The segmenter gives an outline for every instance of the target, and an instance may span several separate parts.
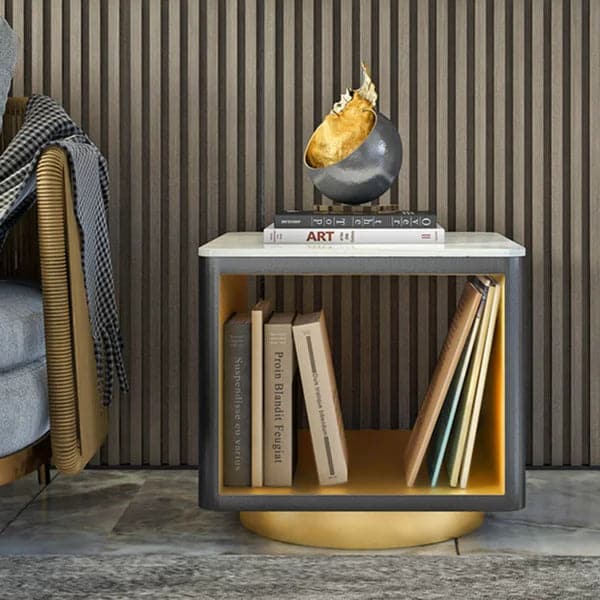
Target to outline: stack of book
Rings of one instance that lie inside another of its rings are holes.
[[[435,487],[438,483],[442,465],[446,465],[450,487],[467,488],[487,376],[502,287],[491,277],[479,276],[470,278],[464,289],[415,424],[405,451],[405,474],[407,485],[414,486],[419,471],[426,456],[429,469],[430,486]]]
[[[328,336],[323,312],[299,315],[292,313],[272,313],[270,301],[260,300],[249,313],[235,313],[224,325],[224,370],[223,417],[224,421],[223,476],[225,486],[292,486],[295,465],[294,378],[297,366],[300,374],[318,477],[320,485],[332,485],[346,482],[348,477],[347,449]]]
[[[430,243],[438,244],[444,242],[445,230],[437,223],[436,214],[429,212],[401,210],[397,205],[350,206],[346,205],[335,205],[331,206],[317,205],[312,210],[304,211],[289,210],[275,215],[274,223],[264,229],[264,242],[278,244],[393,244],[403,243],[413,244]]]

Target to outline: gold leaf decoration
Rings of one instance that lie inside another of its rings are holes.
[[[306,160],[309,166],[316,168],[323,168],[341,161],[358,148],[369,135],[375,123],[376,117],[376,105],[378,97],[376,89],[365,64],[361,63],[362,83],[359,89],[353,90],[346,89],[339,101],[334,104],[331,110],[313,134],[307,146],[306,153]]]

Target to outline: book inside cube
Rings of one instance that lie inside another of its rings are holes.
[[[332,485],[346,482],[348,478],[347,450],[342,418],[330,347],[323,310],[319,312],[298,316],[294,322],[293,332],[307,415],[320,485]]]
[[[293,481],[293,472],[295,460],[295,430],[293,386],[296,363],[292,329],[295,313],[274,313],[264,327],[264,486],[291,486]]]

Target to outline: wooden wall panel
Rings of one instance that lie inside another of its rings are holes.
[[[589,52],[586,62],[589,73],[589,96],[587,106],[589,113],[584,113],[584,122],[589,130],[584,142],[584,152],[587,159],[587,178],[584,178],[584,188],[588,194],[582,200],[583,205],[588,207],[589,223],[587,242],[590,254],[586,257],[587,271],[584,275],[584,282],[587,276],[587,310],[582,317],[586,326],[589,354],[584,363],[588,366],[587,374],[589,378],[588,397],[583,398],[584,405],[588,405],[589,423],[584,423],[583,439],[589,438],[590,464],[600,464],[600,377],[596,366],[600,364],[600,235],[590,233],[600,231],[600,171],[597,167],[600,163],[600,135],[598,131],[600,120],[600,2],[590,2],[588,6],[589,24],[587,40]],[[595,130],[591,129],[593,123]]]
[[[528,461],[534,465],[600,465],[600,235],[600,116],[600,3],[593,0],[347,0],[0,0],[0,9],[19,34],[23,45],[13,84],[13,94],[48,93],[63,103],[102,149],[110,162],[112,194],[110,220],[115,270],[132,393],[115,397],[108,440],[95,463],[113,465],[190,465],[198,462],[198,316],[197,245],[225,231],[261,229],[279,207],[308,207],[323,200],[302,171],[302,153],[307,138],[345,86],[359,86],[360,58],[368,62],[380,92],[380,108],[398,124],[404,147],[404,163],[398,181],[380,201],[437,210],[440,222],[451,230],[497,230],[526,245],[531,262],[526,348],[532,359]],[[324,308],[331,329],[346,425],[357,427],[408,427],[417,410],[463,283],[458,279],[291,277],[263,284],[281,307]],[[261,287],[253,281],[252,296]]]

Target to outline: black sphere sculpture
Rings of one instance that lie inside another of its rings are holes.
[[[375,123],[369,134],[355,150],[342,160],[334,164],[320,168],[311,167],[307,161],[306,154],[312,140],[312,136],[304,152],[304,166],[315,187],[323,194],[334,201],[354,205],[361,204],[375,200],[389,189],[398,176],[402,161],[402,146],[399,132],[391,121],[377,111]]]

